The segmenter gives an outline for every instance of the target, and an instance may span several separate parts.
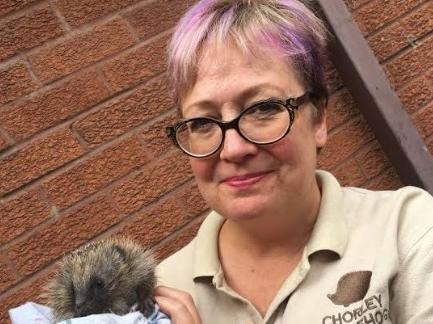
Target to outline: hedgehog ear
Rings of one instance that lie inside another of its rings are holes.
[[[126,258],[126,253],[124,249],[118,245],[114,245],[113,248],[115,251],[119,253],[123,260],[127,259]]]

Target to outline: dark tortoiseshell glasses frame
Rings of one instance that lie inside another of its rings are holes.
[[[273,99],[263,100],[252,105],[241,112],[238,117],[230,121],[222,121],[208,117],[197,117],[184,120],[181,121],[172,126],[166,127],[167,136],[171,139],[174,144],[186,154],[192,157],[199,158],[204,158],[212,155],[220,149],[225,139],[225,132],[229,129],[235,129],[243,139],[254,144],[261,145],[271,144],[280,140],[288,134],[293,124],[295,117],[295,112],[301,105],[310,101],[313,94],[307,91],[301,96],[284,100]],[[240,119],[246,114],[263,105],[268,105],[270,104],[277,104],[285,107],[289,115],[289,124],[284,132],[278,137],[269,141],[256,141],[252,140],[242,132],[239,126]],[[178,131],[184,129],[185,125],[193,121],[206,121],[218,125],[222,132],[220,144],[205,154],[195,154],[189,151],[183,146],[182,146],[178,140]]]

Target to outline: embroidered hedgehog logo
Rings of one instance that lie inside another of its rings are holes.
[[[336,305],[343,305],[347,307],[351,304],[361,300],[364,298],[369,288],[371,279],[372,273],[371,271],[357,271],[353,272],[347,273],[340,278],[337,285],[337,291],[333,294],[328,294],[327,297]]]

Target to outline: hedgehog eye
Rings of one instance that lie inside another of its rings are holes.
[[[101,289],[105,287],[105,283],[104,280],[98,277],[93,277],[90,282],[90,287],[98,289]]]
[[[95,282],[95,286],[100,289],[104,287],[104,283],[101,279],[97,279]]]

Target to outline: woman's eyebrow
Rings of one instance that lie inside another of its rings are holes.
[[[266,82],[264,83],[260,83],[248,88],[242,90],[237,98],[235,98],[234,102],[239,105],[244,106],[249,100],[262,94],[267,96],[278,97],[283,97],[287,96],[284,89],[276,85]],[[200,100],[199,100],[189,105],[187,109],[195,107],[199,107],[201,109],[215,109],[215,107],[218,107],[218,104],[210,99],[206,99]]]
[[[267,99],[278,99],[287,98],[286,90],[274,84],[263,82],[247,88],[241,91],[240,92],[237,98],[232,101],[241,108],[249,107],[257,102],[266,100]],[[182,118],[187,119],[193,117],[196,113],[200,113],[200,117],[204,114],[211,113],[215,113],[215,109],[218,109],[219,105],[216,101],[206,98],[204,99],[199,99],[181,110],[193,116],[184,117]]]
[[[248,88],[241,92],[237,103],[242,106],[248,105],[253,101],[257,99],[262,100],[268,99],[272,97],[276,98],[277,97],[281,98],[286,96],[285,89],[273,84],[267,83],[261,83]]]
[[[183,114],[182,112],[183,117],[181,118],[186,119],[192,118],[190,117],[185,117],[185,112],[189,115],[193,115],[199,113],[201,114],[199,115],[203,115],[203,113],[209,113],[214,112],[218,105],[214,102],[210,100],[206,99],[202,100],[200,100],[189,105],[188,107],[182,108]]]

